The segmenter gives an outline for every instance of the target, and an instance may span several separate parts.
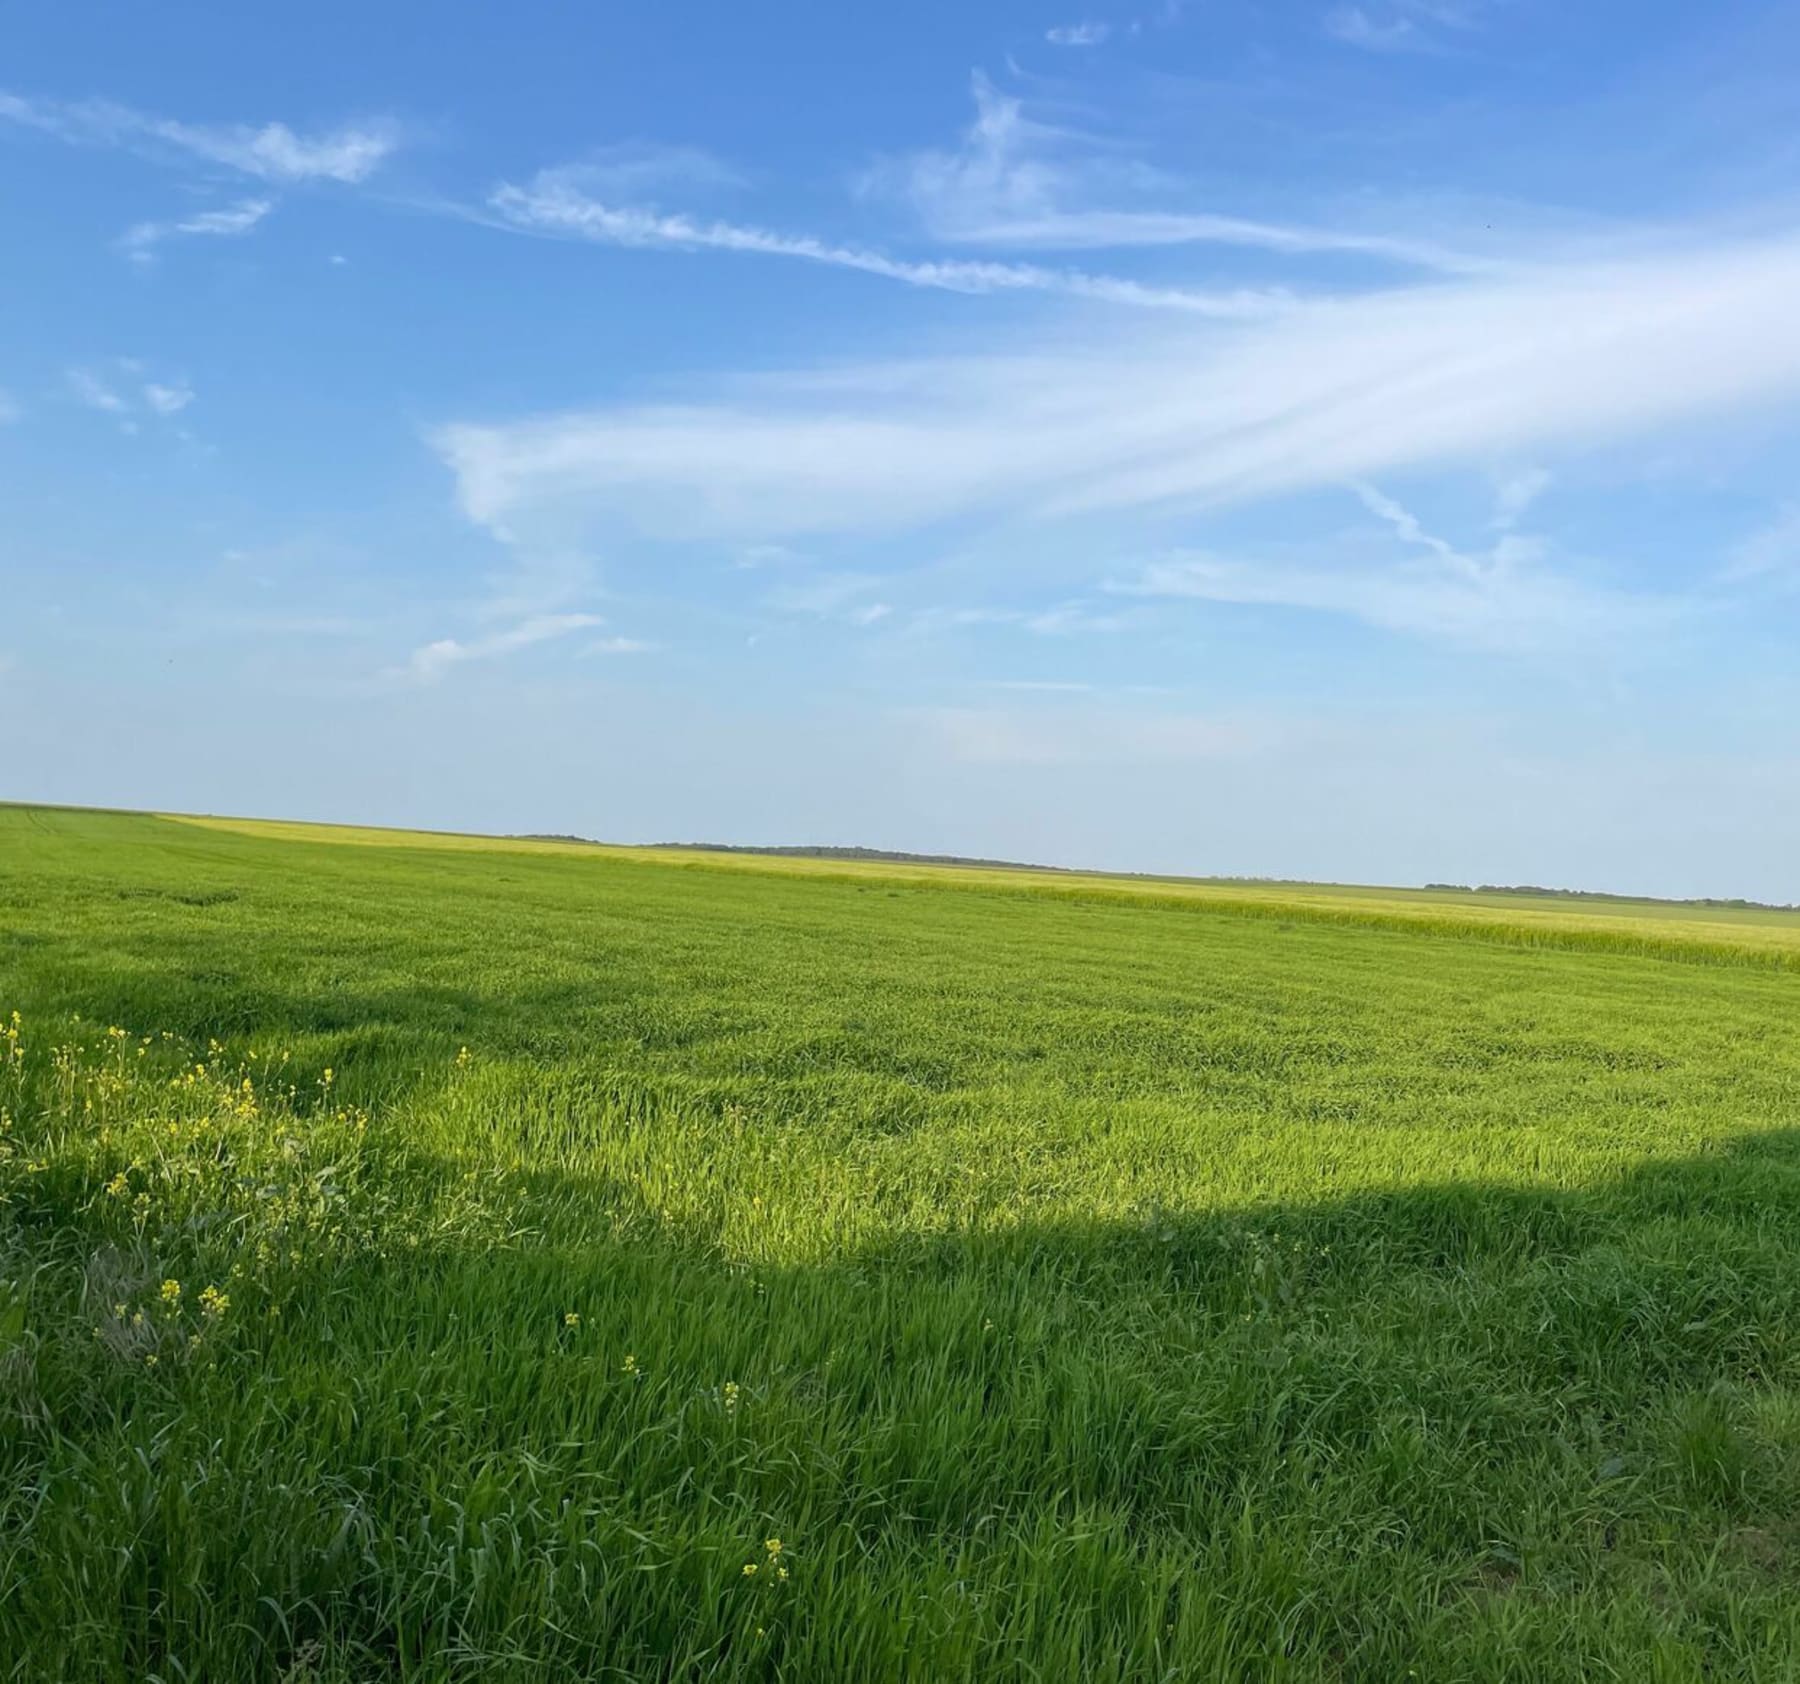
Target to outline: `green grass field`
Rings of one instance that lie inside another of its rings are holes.
[[[1800,1665],[1800,917],[749,859],[0,807],[0,1020],[0,1265],[0,1677],[77,1681],[1070,1680],[1795,1680]]]

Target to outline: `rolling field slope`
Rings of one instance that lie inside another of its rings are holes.
[[[22,1680],[1357,1680],[1788,1680],[1800,1675],[1800,916],[1267,885],[1218,885],[669,852],[0,807],[0,1677]]]

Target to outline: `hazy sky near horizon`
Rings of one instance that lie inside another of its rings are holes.
[[[1800,7],[1519,0],[1126,0],[888,6],[566,3],[270,7],[21,1],[0,21],[0,698],[8,798],[650,840],[846,843],[1150,870],[1376,881],[1487,881],[1800,900]]]

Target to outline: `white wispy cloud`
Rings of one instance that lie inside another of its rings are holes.
[[[1350,487],[1366,509],[1418,554],[1393,563],[1305,564],[1266,558],[1250,561],[1201,552],[1158,556],[1134,578],[1111,587],[1132,596],[1191,598],[1230,604],[1292,608],[1346,616],[1384,630],[1493,650],[1541,652],[1634,638],[1669,624],[1679,607],[1668,599],[1593,585],[1549,566],[1544,541],[1507,532],[1486,549],[1464,550],[1427,530],[1410,510],[1372,485]]]
[[[1431,465],[1490,463],[1571,450],[1800,395],[1800,237],[1614,263],[1410,288],[1304,305],[1269,320],[1199,326],[1171,317],[1094,318],[1080,332],[1016,351],[801,370],[789,377],[726,381],[688,401],[442,427],[432,435],[471,518],[489,525],[604,518],[661,534],[766,544],[811,532],[902,532],[960,514],[1059,520],[1090,510],[1198,508]]]
[[[1285,294],[1255,289],[1204,291],[1039,265],[968,260],[910,260],[805,234],[785,234],[753,226],[640,207],[613,205],[592,197],[564,171],[546,171],[525,187],[505,183],[490,195],[487,208],[505,226],[527,232],[578,239],[622,248],[728,252],[796,260],[853,270],[912,286],[969,294],[1045,292],[1106,302],[1221,317],[1265,314],[1286,304]]]
[[[153,261],[158,247],[169,239],[185,236],[242,237],[255,229],[273,208],[273,202],[266,199],[246,199],[232,206],[203,212],[183,219],[164,221],[146,221],[133,225],[118,241],[119,248],[135,262],[146,263]]]
[[[939,229],[941,235],[964,242],[1063,251],[1217,245],[1290,256],[1317,254],[1363,255],[1448,274],[1479,274],[1503,266],[1482,254],[1459,251],[1427,239],[1307,225],[1274,223],[1214,213],[1141,209],[1047,207],[1037,211],[969,225],[958,231]]]
[[[106,413],[118,415],[126,414],[132,405],[101,377],[85,369],[76,368],[66,371],[65,377],[69,390],[76,399],[87,407]]]
[[[1112,33],[1110,25],[1102,21],[1084,21],[1076,24],[1052,27],[1046,33],[1046,40],[1053,45],[1078,48],[1102,45]]]
[[[1325,15],[1324,26],[1327,34],[1343,43],[1370,51],[1391,52],[1416,50],[1422,38],[1412,20],[1402,15],[1395,15],[1379,21],[1361,6],[1347,5],[1333,8]]]
[[[983,71],[970,75],[974,117],[955,148],[930,148],[878,160],[856,183],[864,195],[897,197],[908,201],[935,235],[954,238],[973,228],[1023,215],[1043,213],[1067,191],[1078,168],[1069,155],[1074,147],[1089,153],[1086,138],[1027,115],[1021,98],[1003,93]],[[1105,187],[1130,186],[1130,174],[1121,182],[1113,155],[1102,152],[1097,159],[1084,156],[1078,169],[1085,185],[1091,172],[1101,170]]]
[[[905,615],[905,630],[913,636],[931,636],[942,632],[994,627],[1007,628],[1046,638],[1065,638],[1091,634],[1108,634],[1124,630],[1128,622],[1115,605],[1109,610],[1100,610],[1084,599],[1070,599],[1045,608],[940,605],[910,608]]]
[[[483,578],[483,594],[462,607],[480,626],[489,627],[539,622],[553,616],[586,611],[600,589],[599,568],[593,554],[581,548],[558,543],[515,546],[502,534],[509,547],[505,566]]]
[[[370,118],[307,134],[276,121],[263,124],[197,124],[166,118],[106,100],[64,101],[28,97],[0,91],[0,119],[44,132],[71,144],[118,147],[149,153],[195,159],[273,183],[298,183],[317,180],[356,184],[370,177],[401,143],[400,127],[390,118]]]
[[[1541,468],[1532,468],[1519,471],[1502,479],[1496,487],[1494,512],[1491,524],[1495,529],[1504,531],[1512,528],[1548,489],[1553,477],[1548,471]]]
[[[653,198],[660,190],[677,187],[684,191],[741,187],[747,184],[743,174],[704,148],[632,140],[598,148],[586,154],[579,164],[565,166],[561,174],[572,183],[599,198],[626,200]]]
[[[160,415],[175,415],[194,402],[195,394],[191,387],[184,385],[167,385],[147,381],[142,388],[143,398],[148,407]]]
[[[1426,531],[1416,516],[1397,501],[1369,484],[1355,484],[1350,488],[1367,509],[1388,525],[1405,542],[1424,548],[1453,570],[1471,574],[1479,572],[1480,564],[1459,551],[1446,541]]]
[[[1454,250],[1429,237],[1286,222],[1145,202],[1179,195],[1181,185],[1093,137],[1030,117],[1018,96],[1004,93],[978,71],[971,80],[976,116],[955,149],[928,149],[885,161],[864,174],[859,183],[865,193],[900,198],[910,205],[933,236],[956,243],[1071,251],[1207,244],[1286,254],[1357,254],[1449,273],[1477,272],[1494,266],[1484,256]]]
[[[1448,36],[1474,28],[1481,8],[1477,0],[1388,0],[1371,8],[1356,4],[1335,5],[1324,16],[1325,33],[1345,44],[1377,53],[1440,51]]]
[[[1124,620],[1117,613],[1097,613],[1082,602],[1068,602],[1040,612],[1027,614],[1020,620],[1025,629],[1037,635],[1057,637],[1096,632],[1105,633],[1123,629]]]
[[[1680,610],[1673,602],[1594,587],[1535,564],[1534,555],[1504,558],[1475,574],[1421,559],[1381,567],[1302,566],[1265,560],[1249,561],[1203,553],[1175,553],[1152,562],[1118,589],[1138,596],[1199,599],[1216,603],[1306,610],[1351,618],[1386,631],[1492,651],[1535,653],[1620,643],[1669,626]]]
[[[1732,549],[1721,576],[1726,582],[1735,583],[1781,579],[1800,580],[1800,506],[1791,505],[1784,508],[1772,522],[1745,538]]]
[[[783,612],[799,614],[866,627],[885,619],[893,612],[891,604],[878,599],[883,582],[875,576],[859,573],[838,571],[821,573],[783,586],[770,594],[768,600],[771,606]]]
[[[191,405],[197,395],[186,381],[160,381],[143,379],[144,365],[132,358],[119,358],[106,365],[108,373],[97,372],[92,368],[76,367],[65,370],[65,381],[70,394],[85,407],[121,418],[129,431],[136,429],[129,416],[146,411],[162,417],[174,416]]]
[[[603,618],[587,612],[534,616],[504,630],[468,641],[451,638],[440,639],[415,649],[405,667],[407,675],[423,683],[438,679],[453,667],[470,662],[500,658],[539,643],[604,624]]]
[[[584,656],[617,656],[653,652],[659,647],[653,642],[635,638],[614,635],[595,640],[586,645],[581,652]]]

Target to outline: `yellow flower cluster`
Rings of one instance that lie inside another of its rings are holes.
[[[743,1565],[742,1576],[755,1578],[766,1566],[769,1577],[777,1581],[786,1581],[789,1576],[789,1571],[782,1559],[785,1546],[779,1537],[771,1537],[765,1540],[766,1562],[749,1561]]]
[[[192,1353],[227,1350],[238,1318],[273,1319],[325,1254],[417,1248],[442,1223],[495,1238],[504,1231],[506,1196],[477,1178],[440,1196],[429,1211],[390,1207],[364,1153],[369,1114],[339,1100],[334,1067],[314,1068],[317,1086],[287,1076],[293,1054],[272,1046],[238,1052],[216,1039],[189,1043],[167,1031],[142,1036],[121,1025],[76,1021],[73,1034],[28,1039],[21,1012],[0,1008],[0,1210],[26,1176],[65,1166],[92,1202],[85,1214],[105,1229],[115,1251],[161,1259],[154,1275],[117,1284],[101,1298],[90,1329],[102,1348],[124,1363],[168,1371]],[[569,1310],[567,1326],[584,1330],[582,1313]]]

